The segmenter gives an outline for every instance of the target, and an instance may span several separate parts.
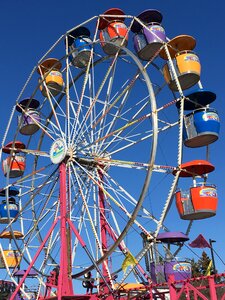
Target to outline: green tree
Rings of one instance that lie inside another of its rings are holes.
[[[205,251],[204,252],[203,250],[202,255],[197,262],[193,259],[191,260],[192,272],[192,277],[197,277],[202,275],[206,275],[206,272],[208,267],[211,260]],[[212,273],[212,269],[211,267],[211,271]]]
[[[204,250],[201,256],[198,261],[196,261],[193,259],[191,260],[192,270],[192,277],[196,277],[205,276],[206,274],[207,269],[211,260]],[[221,286],[216,289],[218,299],[221,299],[222,297],[225,293],[225,287],[223,286]],[[208,281],[207,279],[203,279],[205,280],[198,281],[191,283],[196,287],[206,285],[207,287],[208,283]],[[205,295],[208,298],[206,299],[210,299],[210,293],[208,288],[204,290],[201,290],[201,293]],[[215,283],[223,284],[225,279],[220,277],[221,278],[215,278]],[[213,274],[213,268],[211,267],[210,273]],[[179,299],[185,299],[185,298],[182,294],[182,297]]]

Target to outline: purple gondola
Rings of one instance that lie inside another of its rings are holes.
[[[135,33],[133,40],[134,42],[134,48],[139,58],[143,60],[149,61],[156,53],[162,46],[166,41],[166,36],[165,31],[161,24],[162,18],[162,14],[156,10],[150,9],[144,11],[136,17],[141,20],[140,21],[144,23],[144,28],[138,21],[134,20],[131,30]]]
[[[39,112],[36,110],[39,106],[40,104],[38,100],[34,99],[26,98],[19,102],[16,107],[16,110],[21,113],[21,116],[18,116],[18,124],[20,129],[19,130],[21,134],[26,135],[32,135],[38,131],[39,130],[40,116]]]

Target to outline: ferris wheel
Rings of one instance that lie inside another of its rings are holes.
[[[128,282],[136,282],[131,288],[143,286],[139,283],[161,282],[166,279],[160,257],[160,245],[164,248],[166,254],[174,264],[178,264],[174,257],[188,237],[193,220],[215,216],[217,203],[216,187],[207,183],[208,174],[214,170],[214,166],[205,158],[186,162],[183,158],[183,145],[190,148],[206,147],[218,139],[219,129],[219,118],[217,112],[208,106],[216,97],[214,93],[204,89],[200,82],[201,67],[198,55],[193,52],[196,42],[192,36],[181,35],[169,40],[162,25],[162,14],[156,10],[146,10],[136,17],[125,14],[121,9],[113,8],[76,26],[60,37],[35,66],[17,99],[3,137],[1,153],[5,183],[0,192],[2,199],[0,206],[1,269],[5,271],[5,279],[11,279],[17,287],[11,299],[19,293],[25,297],[39,299],[55,299],[56,293],[60,297],[67,296],[72,298],[81,291],[101,295],[112,295]],[[180,177],[189,177],[191,190],[177,190]],[[27,291],[24,282],[35,280],[36,289]],[[183,233],[177,231],[173,223],[175,219],[180,220]],[[190,276],[190,268],[182,274],[183,278]],[[180,246],[173,252],[172,245]],[[188,90],[195,86],[195,92]],[[191,267],[184,260],[185,267]]]

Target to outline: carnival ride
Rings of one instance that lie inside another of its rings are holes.
[[[217,111],[209,106],[217,97],[214,93],[203,88],[200,78],[201,66],[199,57],[193,50],[197,43],[192,36],[182,35],[169,39],[162,25],[162,15],[158,10],[149,9],[136,16],[126,15],[121,9],[111,8],[101,15],[92,18],[73,28],[60,37],[35,66],[17,99],[4,134],[1,151],[2,164],[5,183],[0,192],[2,199],[0,206],[1,241],[0,250],[1,256],[0,267],[6,274],[0,289],[12,299],[166,299],[166,294],[175,295],[182,282],[191,278],[191,263],[185,258],[179,260],[177,256],[188,236],[193,221],[215,216],[217,207],[217,186],[208,183],[208,175],[215,168],[208,160],[209,145],[218,139],[220,123]],[[206,147],[205,157],[184,160],[186,153],[201,147]],[[180,217],[179,231],[175,231],[170,224]],[[184,190],[183,176],[192,180]],[[172,280],[179,283],[171,285]]]

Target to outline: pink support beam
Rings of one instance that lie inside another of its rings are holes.
[[[68,244],[70,230],[68,226],[67,215],[67,191],[66,170],[66,166],[65,162],[62,162],[59,167],[60,175],[60,232],[61,243],[60,256],[60,268],[58,282],[58,299],[62,299],[62,296],[66,296],[73,295],[73,290],[71,272],[71,246],[69,242]]]
[[[74,233],[78,240],[81,245],[87,254],[90,259],[91,263],[92,262],[103,281],[107,287],[109,292],[112,293],[112,289],[111,288],[108,284],[107,280],[106,279],[103,275],[99,267],[92,256],[90,252],[86,246],[85,242],[83,240],[75,227],[71,221],[72,220],[68,220],[68,225],[69,223],[70,227]]]
[[[35,255],[32,261],[28,267],[22,278],[19,283],[14,292],[10,298],[10,300],[14,300],[21,287],[28,275],[35,262],[46,243],[55,226],[58,221],[58,218],[57,218],[52,225],[49,231],[43,241]]]
[[[98,172],[100,180],[99,185],[99,199],[100,217],[100,222],[101,234],[102,248],[103,252],[107,251],[108,246],[107,239],[107,227],[108,225],[106,220],[105,209],[105,198],[104,193],[100,186],[102,185],[103,177],[103,175],[101,171],[99,170]],[[109,281],[107,268],[108,266],[108,260],[106,259],[102,265],[102,271],[103,277],[107,280],[105,281]],[[109,291],[107,286],[103,285],[103,287],[104,293],[108,293]]]
[[[113,230],[106,221],[106,230],[110,236],[113,240],[114,241],[116,242],[117,238],[117,236]],[[138,262],[137,267],[141,273],[146,279],[149,283],[149,284],[153,281],[151,281],[149,276],[148,275],[144,270]],[[123,252],[127,249],[121,245],[123,244],[121,242],[118,246],[121,251]]]
[[[208,280],[209,281],[210,295],[210,299],[213,300],[217,300],[217,297],[215,285],[215,281],[214,276],[210,276]]]
[[[163,293],[171,299],[176,300],[182,299],[185,294],[186,299],[192,299],[196,300],[200,299],[205,300],[211,299],[209,300],[225,300],[225,294],[224,290],[225,286],[225,281],[224,283],[223,279],[225,275],[225,273],[219,274],[208,276],[202,276],[188,279],[184,280],[175,281],[173,275],[170,275],[168,283],[163,283],[160,284],[152,283],[149,288],[149,295],[150,299],[153,299],[153,294],[155,288],[161,289],[165,289],[168,284],[168,290]],[[206,291],[209,295],[209,297],[204,295],[203,291]],[[205,284],[203,286],[202,283],[204,280]],[[159,294],[162,295],[162,293]]]
[[[57,297],[49,297],[49,293],[39,299],[56,299],[60,300],[66,298],[70,299],[85,298],[85,295],[75,295],[73,291],[72,278],[71,269],[72,271],[71,250],[71,229],[75,234],[79,241],[79,242],[86,252],[96,269],[99,273],[101,277],[104,288],[104,293],[107,292],[108,298],[112,299],[112,290],[109,284],[108,275],[105,268],[103,266],[103,273],[99,268],[92,257],[86,246],[86,245],[71,221],[69,218],[68,210],[67,187],[67,174],[66,165],[63,161],[59,167],[60,177],[59,175],[60,187],[60,216],[55,220],[46,236],[40,246],[28,268],[23,277],[16,288],[10,299],[11,300],[15,300],[18,293],[21,287],[34,264],[37,259],[50,236],[58,221],[60,222],[60,238],[61,242],[60,249],[60,266],[58,280],[57,293]],[[103,191],[99,188],[99,199],[101,208],[101,212],[103,212],[101,225],[103,228],[102,232],[103,240],[103,249],[107,252],[106,227],[105,213],[104,200],[104,195]],[[97,299],[96,295],[92,296],[87,297]]]
[[[171,298],[171,299],[176,300],[177,298],[176,289],[174,283],[174,275],[169,275],[168,283],[169,287],[169,291]]]

